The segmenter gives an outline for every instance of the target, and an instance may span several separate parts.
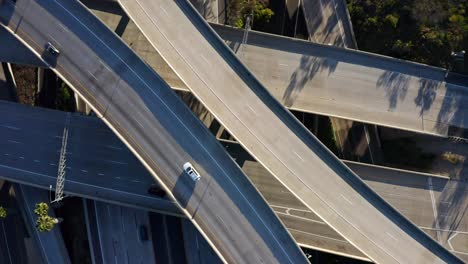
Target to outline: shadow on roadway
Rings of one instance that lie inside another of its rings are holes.
[[[192,180],[189,175],[184,172],[181,167],[182,172],[180,173],[174,186],[172,190],[171,191],[172,193],[175,197],[178,203],[185,209],[190,200],[194,191],[195,187],[197,183]],[[199,197],[203,197],[203,194],[202,196]]]
[[[328,58],[313,57],[309,56],[303,55],[300,60],[300,64],[291,76],[289,82],[282,99],[286,107],[291,107],[307,83],[315,77],[317,73],[327,71],[328,75],[329,75],[335,71],[338,64],[338,61]]]

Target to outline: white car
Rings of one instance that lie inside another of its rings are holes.
[[[183,166],[184,172],[190,176],[193,181],[197,182],[201,177],[199,173],[198,173],[190,162],[186,162]]]

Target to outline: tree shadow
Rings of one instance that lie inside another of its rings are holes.
[[[467,124],[466,120],[467,116],[464,112],[465,108],[463,102],[467,99],[463,99],[465,91],[462,89],[450,84],[445,84],[446,91],[437,118],[436,129],[438,133],[444,134],[446,133],[450,135],[455,136],[466,137],[464,134],[464,127],[465,129]]]
[[[377,88],[384,87],[386,96],[388,98],[389,104],[389,110],[393,110],[397,107],[398,101],[401,101],[405,99],[408,90],[410,77],[406,75],[397,72],[389,71],[385,71],[378,79],[376,84]]]
[[[427,111],[431,108],[433,102],[436,97],[438,87],[439,87],[440,82],[438,81],[426,79],[420,79],[419,82],[419,87],[418,94],[414,101],[416,105],[420,107],[420,116],[421,116]]]
[[[463,181],[453,180],[449,181],[438,179],[433,179],[434,190],[440,191],[440,196],[437,202],[438,220],[437,218],[438,224],[435,219],[431,228],[435,228],[438,226],[443,230],[449,230],[448,235],[445,239],[448,239],[453,233],[457,231],[460,226],[467,222],[466,218],[468,209],[468,185]]]
[[[291,107],[296,99],[307,83],[315,77],[318,72],[328,71],[328,76],[335,71],[338,64],[337,60],[321,57],[316,57],[303,55],[300,60],[300,64],[291,76],[289,82],[282,99],[286,107]]]

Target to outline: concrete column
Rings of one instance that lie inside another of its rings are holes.
[[[87,106],[85,101],[76,93],[74,93],[76,107],[76,111],[81,113],[88,114],[87,111]]]
[[[38,67],[37,76],[37,94],[39,94],[43,88],[44,87],[44,83],[45,69],[40,67]]]
[[[0,98],[3,100],[16,101],[14,102],[18,101],[17,89],[16,84],[15,78],[13,73],[12,68],[10,63],[1,63],[0,72]]]

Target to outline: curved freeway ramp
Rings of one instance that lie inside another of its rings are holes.
[[[152,44],[194,94],[249,152],[301,201],[349,241],[376,263],[461,263],[461,261],[424,233],[387,203],[364,183],[308,131],[277,101],[266,90],[245,67],[186,0],[119,0],[120,4]]]
[[[73,0],[0,0],[0,15],[1,23],[48,65],[93,107],[95,111],[132,151],[179,205],[182,211],[201,232],[223,261],[231,263],[306,263],[307,259],[262,197],[217,141],[167,85],[116,36],[78,2]],[[183,173],[182,166],[187,161],[191,161],[203,176],[196,185]],[[61,51],[57,57],[44,49],[49,41]]]

